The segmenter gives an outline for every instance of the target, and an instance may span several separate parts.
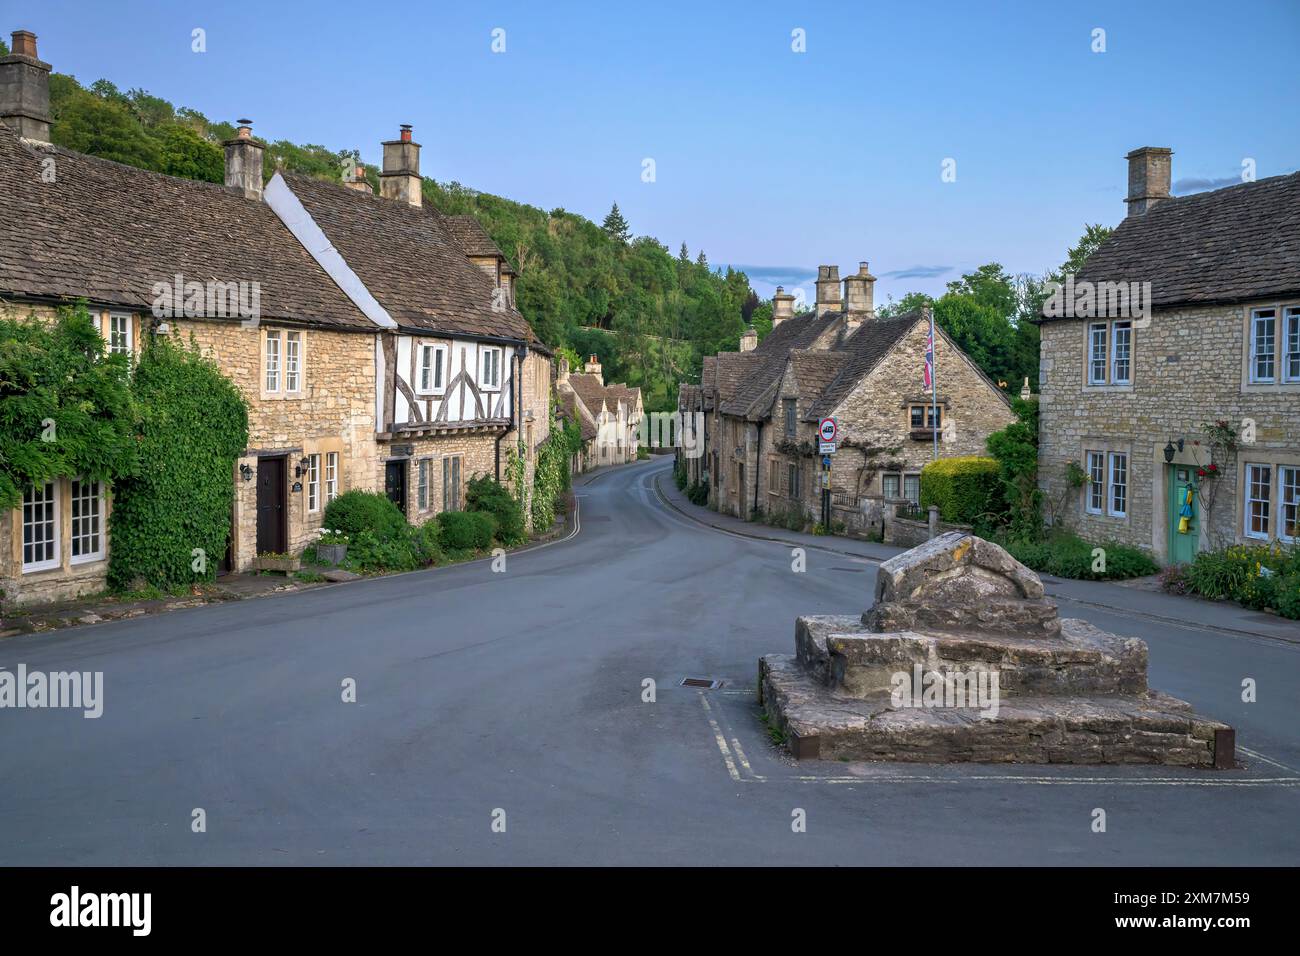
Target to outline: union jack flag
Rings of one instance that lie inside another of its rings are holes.
[[[934,357],[934,337],[933,326],[932,324],[927,337],[924,368],[923,372],[924,388],[927,392],[932,391],[933,387]]]

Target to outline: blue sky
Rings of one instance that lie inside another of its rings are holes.
[[[86,83],[105,76],[124,89],[139,87],[220,120],[251,116],[258,136],[360,150],[373,163],[400,123],[413,123],[425,173],[549,209],[561,206],[599,221],[616,200],[636,233],[706,252],[711,262],[748,265],[762,295],[783,277],[803,280],[823,261],[850,271],[864,258],[878,277],[877,301],[912,290],[935,291],[965,270],[995,259],[1014,272],[1053,268],[1089,222],[1115,223],[1124,215],[1125,152],[1144,144],[1173,148],[1175,181],[1235,181],[1248,157],[1261,178],[1300,168],[1299,1],[1265,0],[1249,5],[1192,2],[818,3],[408,3],[393,7],[353,2],[0,0],[0,32],[24,27],[38,34],[41,57]],[[192,29],[206,30],[207,53],[191,52]],[[491,52],[495,28],[505,30],[505,53]],[[956,181],[941,182],[941,165],[955,159]],[[641,181],[645,158],[655,161],[655,182]],[[791,50],[795,29],[804,30],[806,53]],[[1105,30],[1105,53],[1091,52],[1097,28]]]

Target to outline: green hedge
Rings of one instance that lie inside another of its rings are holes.
[[[977,522],[982,515],[1001,510],[1002,490],[999,465],[993,458],[969,456],[943,459],[927,464],[922,469],[920,483],[920,505],[923,510],[933,504],[939,507],[940,516],[943,521],[969,525]]]
[[[497,529],[496,522],[492,515],[485,512],[457,512],[453,511],[440,513],[437,517],[441,531],[440,540],[443,547],[451,551],[476,551],[490,548]]]
[[[1213,600],[1234,600],[1250,608],[1275,610],[1284,617],[1300,619],[1300,548],[1274,543],[1257,545],[1235,545],[1219,550],[1199,553],[1191,563],[1180,567],[1177,573],[1166,575],[1165,587],[1180,593],[1192,592]]]
[[[1071,532],[1059,531],[1037,540],[1002,540],[998,542],[1017,560],[1034,570],[1065,578],[1103,580],[1123,579],[1144,576],[1156,573],[1158,567],[1147,553],[1135,548],[1113,542],[1098,544],[1086,541]],[[1097,571],[1093,570],[1096,559],[1093,552],[1097,547],[1104,550],[1104,569]]]
[[[491,477],[471,478],[466,485],[466,511],[488,513],[496,520],[497,536],[506,547],[513,547],[526,541],[528,537],[523,510],[519,501],[509,489]]]
[[[352,490],[339,495],[326,506],[322,527],[343,532],[353,537],[364,531],[369,531],[379,539],[399,537],[407,528],[406,519],[398,507],[385,495],[380,493]]]

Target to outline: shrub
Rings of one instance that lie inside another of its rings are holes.
[[[514,546],[526,541],[528,536],[522,506],[510,490],[492,478],[485,476],[468,480],[465,500],[467,512],[480,512],[492,515],[496,522],[496,536],[505,546]]]
[[[1123,579],[1154,574],[1157,570],[1156,564],[1146,552],[1114,542],[1108,542],[1098,545],[1065,531],[1056,531],[1045,538],[1036,540],[1013,539],[1000,542],[1017,560],[1034,570],[1065,578],[1101,580]],[[1093,570],[1098,561],[1093,552],[1099,547],[1104,551],[1104,566],[1099,570]]]
[[[134,369],[133,386],[141,417],[137,442],[140,458],[147,466],[116,484],[110,524],[112,543],[108,575],[111,588],[128,589],[139,578],[164,590],[213,578],[229,536],[234,493],[234,464],[249,440],[247,405],[241,393],[216,365],[192,348],[159,337],[145,346]]]
[[[352,568],[365,571],[396,571],[415,570],[419,565],[410,531],[403,530],[399,535],[382,538],[369,529],[363,529],[352,536],[346,562]]]
[[[323,519],[324,526],[354,536],[363,531],[370,531],[377,539],[395,538],[404,533],[408,526],[405,518],[398,507],[384,494],[354,490],[343,493],[331,501],[326,507]]]
[[[697,481],[691,484],[686,492],[688,500],[693,504],[702,506],[708,504],[709,492],[709,488],[707,484],[703,482]]]
[[[492,515],[485,512],[453,512],[439,513],[437,520],[440,526],[440,540],[442,547],[452,551],[472,551],[485,550],[491,547],[493,537],[496,531],[496,522]]]
[[[1038,488],[1037,473],[1038,460],[1039,408],[1037,401],[1015,398],[1011,406],[1018,419],[1003,430],[990,434],[986,440],[986,447],[991,457],[998,461],[1002,490],[1004,519],[1014,537],[1035,538],[1042,530],[1042,494]]]
[[[1271,608],[1288,617],[1300,617],[1300,549],[1275,543],[1269,544],[1232,546],[1216,551],[1202,552],[1185,568],[1184,577],[1189,590],[1212,600],[1234,600],[1248,607],[1263,609]]]
[[[420,526],[412,529],[410,534],[414,557],[421,566],[435,565],[441,563],[443,559],[441,543],[441,528],[436,519],[431,519]]]
[[[933,504],[939,506],[941,520],[972,525],[980,516],[1000,509],[1003,498],[999,464],[992,458],[969,456],[943,459],[929,463],[922,468],[920,483],[921,487],[920,503],[923,511]]]

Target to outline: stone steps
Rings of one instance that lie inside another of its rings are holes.
[[[1216,740],[1231,767],[1231,731],[1227,725],[1195,715],[1188,704],[1157,692],[1109,695],[1028,695],[1000,701],[995,717],[977,707],[892,707],[888,692],[864,698],[832,692],[792,655],[767,655],[760,660],[760,701],[771,719],[785,730],[796,758],[808,758],[879,761],[1104,764],[1153,764],[1206,767],[1216,766]]]

